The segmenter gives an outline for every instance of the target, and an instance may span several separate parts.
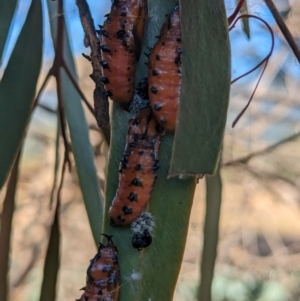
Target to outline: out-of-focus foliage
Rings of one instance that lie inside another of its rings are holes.
[[[34,0],[31,6],[26,20],[4,72],[0,84],[0,177],[0,190],[5,181],[20,148],[29,119],[33,102],[42,60],[42,47],[43,37],[42,14],[41,4],[39,0]]]
[[[80,96],[74,87],[70,79],[63,68],[60,68],[60,76],[59,78],[61,82],[61,95],[65,112],[65,116],[70,134],[71,145],[80,186],[88,215],[91,228],[96,244],[100,241],[102,223],[103,209],[103,201],[100,192],[99,182],[94,162],[93,153],[89,138],[88,127]],[[67,31],[64,31],[64,40],[63,55],[66,63],[75,78],[76,78],[76,70],[73,56]],[[57,18],[52,17],[57,14],[57,2],[48,1],[49,14],[51,29],[51,34],[53,41],[55,46],[57,34]]]
[[[2,58],[4,49],[9,32],[9,28],[10,28],[14,13],[16,6],[17,0],[2,0],[0,3],[0,18],[1,22],[0,33],[0,67],[2,64]]]

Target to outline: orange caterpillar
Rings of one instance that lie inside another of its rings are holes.
[[[114,0],[111,8],[111,12],[106,16],[107,18],[104,23],[99,32],[100,36],[100,46],[102,53],[102,59],[101,64],[103,68],[103,76],[101,79],[107,89],[106,94],[113,100],[119,103],[126,103],[130,102],[134,94],[135,74],[136,69],[135,65],[140,56],[142,40],[144,34],[145,22],[147,15],[147,0]]]
[[[129,121],[129,129],[127,137],[127,142],[124,154],[120,164],[119,175],[119,185],[116,194],[109,211],[112,226],[124,226],[128,225],[134,220],[139,217],[147,205],[149,201],[156,178],[156,172],[159,167],[157,158],[161,137],[163,130],[156,121],[150,107],[141,110],[137,117]]]
[[[168,15],[160,33],[159,39],[149,56],[149,63],[148,74],[149,86],[148,90],[150,102],[155,116],[160,124],[168,131],[175,131],[180,94],[181,80],[181,26],[180,21],[179,6],[177,5],[172,12]]]
[[[86,287],[83,288],[84,292],[81,297],[75,301],[115,301],[119,300],[120,280],[120,271],[118,261],[118,250],[114,245],[112,241],[112,236],[102,234],[107,238],[107,242],[104,244],[100,244],[98,251],[94,258],[91,261],[89,266],[87,270]]]

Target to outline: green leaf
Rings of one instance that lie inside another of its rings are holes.
[[[0,188],[2,187],[7,177],[9,171],[15,159],[18,152],[24,136],[31,112],[37,81],[41,66],[42,57],[43,35],[42,8],[39,0],[33,0],[28,13],[26,20],[18,38],[0,83]]]
[[[7,41],[7,39],[9,31],[14,14],[16,6],[17,0],[1,0],[0,3],[0,18],[1,22],[0,31],[0,65],[1,67],[3,52],[4,48]]]
[[[249,40],[250,38],[250,33],[249,18],[244,18],[242,19],[243,25],[243,30]],[[242,14],[249,14],[247,0],[244,0],[244,2],[242,8],[240,12]],[[238,4],[240,0],[236,0],[237,5]]]
[[[206,209],[204,229],[204,238],[202,254],[201,267],[201,280],[199,288],[198,296],[198,300],[205,301],[211,301],[211,287],[214,273],[215,261],[216,259],[218,242],[220,213],[222,196],[222,181],[219,167],[217,170],[215,175],[211,176],[206,176],[205,180],[206,182]]]
[[[55,301],[57,292],[56,292],[58,273],[60,265],[60,233],[59,216],[59,212],[60,204],[59,206],[59,199],[55,210],[54,219],[51,228],[48,247],[47,249],[44,266],[42,286],[41,289],[40,301]]]
[[[197,175],[202,174],[213,174],[216,168],[220,153],[226,121],[230,86],[230,55],[228,31],[228,27],[223,0],[207,1],[180,0],[182,27],[182,80],[180,105],[170,170],[170,176],[181,174]]]
[[[113,240],[119,251],[119,257],[122,275],[126,277],[134,271],[140,274],[142,281],[135,283],[123,283],[121,295],[121,300],[172,300],[173,293],[181,265],[185,244],[188,227],[189,218],[196,182],[194,178],[180,180],[175,178],[167,180],[167,177],[173,141],[172,135],[165,135],[159,152],[160,168],[158,172],[158,176],[150,202],[149,206],[149,210],[155,217],[156,226],[152,243],[144,252],[139,252],[134,249],[131,244],[131,231],[127,228],[114,228],[110,226],[107,212],[116,191],[118,184],[118,176],[119,162],[124,151],[125,143],[125,137],[127,133],[127,125],[130,115],[115,104],[113,107],[112,118],[112,131],[110,155],[108,168],[106,192],[106,209],[104,233],[114,236]],[[163,279],[156,275],[164,275]]]
[[[88,125],[84,113],[80,97],[72,84],[65,71],[60,69],[62,92],[62,96],[65,108],[65,113],[70,133],[72,146],[80,187],[83,195],[88,217],[95,242],[97,243],[100,239],[103,213],[103,201],[100,194],[99,182],[94,162],[94,157],[91,144],[89,138]],[[76,78],[77,76],[76,70],[67,32],[65,30],[64,37],[64,57],[66,62],[74,77]],[[53,41],[57,40],[56,39],[57,18],[52,17],[57,15],[57,1],[47,1],[49,12],[49,16]]]
[[[114,104],[112,115],[112,135],[107,177],[105,218],[104,233],[114,235],[113,241],[119,250],[119,259],[123,281],[121,289],[121,301],[133,300],[137,301],[144,300],[172,300],[174,291],[182,260],[188,228],[190,212],[196,183],[195,177],[182,180],[177,178],[167,179],[173,142],[173,135],[167,134],[163,136],[159,154],[159,163],[161,167],[158,171],[158,176],[148,208],[155,218],[156,225],[152,243],[148,248],[141,252],[136,251],[131,244],[132,235],[128,228],[114,228],[109,225],[108,210],[115,195],[118,184],[118,176],[119,163],[125,148],[125,139],[128,129],[128,121],[132,116],[120,108],[118,104]],[[149,19],[145,43],[143,47],[145,52],[147,46],[153,46],[156,41],[155,36],[157,36],[165,19],[165,14],[170,12],[176,4],[177,0],[169,0],[162,2],[158,0],[153,0],[149,2],[149,14],[155,17]],[[144,65],[145,60],[142,56],[139,63],[137,78],[145,76],[147,71]],[[133,271],[140,274],[140,281],[125,280]]]

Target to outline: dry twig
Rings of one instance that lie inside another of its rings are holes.
[[[7,185],[6,195],[4,199],[1,220],[0,243],[0,300],[7,300],[8,292],[8,278],[7,278],[9,267],[9,254],[12,235],[11,234],[12,222],[15,206],[15,197],[16,189],[18,181],[19,169],[20,155],[20,151],[19,151],[11,172]]]
[[[98,125],[105,131],[104,127],[109,127],[109,105],[108,98],[105,94],[104,84],[101,82],[102,72],[102,67],[100,63],[102,60],[99,40],[97,36],[93,20],[90,11],[88,4],[85,0],[75,0],[78,7],[79,13],[80,18],[85,35],[85,39],[86,43],[91,49],[91,57],[84,55],[92,64],[93,72],[90,76],[95,83],[94,98],[94,103],[96,118]]]
[[[248,155],[222,164],[223,167],[232,166],[240,164],[246,164],[254,157],[267,154],[267,153],[271,152],[280,146],[288,142],[290,142],[296,139],[300,136],[300,132],[296,134],[292,135],[264,149],[256,152],[254,152]]]
[[[291,48],[294,54],[299,62],[300,64],[300,50],[295,41],[293,37],[285,23],[281,17],[280,14],[277,9],[272,0],[265,0],[265,2],[272,14],[276,22],[287,42]]]

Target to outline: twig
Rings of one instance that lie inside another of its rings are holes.
[[[285,23],[281,17],[280,14],[277,9],[272,0],[264,0],[266,4],[271,12],[278,26],[281,31],[287,42],[291,48],[299,63],[300,63],[300,50],[295,41],[293,37]]]
[[[35,108],[38,103],[39,99],[47,84],[49,80],[52,75],[52,68],[50,68],[40,88],[34,101],[33,108]]]
[[[227,22],[228,20],[228,25],[230,26],[236,17],[237,15],[241,10],[244,4],[244,0],[240,0],[233,13],[228,17]]]
[[[86,40],[87,40],[91,50],[91,54],[90,59],[92,66],[93,72],[90,76],[95,83],[94,98],[94,105],[96,117],[97,122],[99,127],[103,128],[109,126],[109,105],[108,98],[105,94],[104,84],[101,82],[102,72],[102,67],[100,63],[102,60],[99,41],[96,32],[93,19],[92,18],[88,4],[85,0],[76,0],[76,5],[78,6],[79,14],[83,29],[85,33]]]
[[[90,130],[96,131],[100,133],[102,136],[103,134],[104,139],[109,146],[110,142],[110,125],[106,126],[107,127],[100,128],[93,124],[92,123],[89,127]]]
[[[19,272],[16,279],[13,282],[11,286],[14,288],[16,288],[24,283],[28,274],[31,272],[35,265],[38,260],[40,259],[39,256],[41,249],[40,245],[36,244],[32,246],[31,256],[29,260],[26,260],[26,265],[23,271]]]
[[[7,278],[9,266],[9,253],[11,241],[11,235],[12,221],[15,205],[15,195],[17,186],[19,169],[20,151],[19,151],[11,172],[8,182],[7,187],[6,193],[3,204],[3,210],[1,218],[0,244],[0,300],[8,300],[8,278]]]
[[[261,179],[269,180],[270,181],[279,180],[297,189],[298,188],[296,184],[291,180],[285,177],[280,174],[278,174],[262,171],[255,171],[251,168],[248,166],[246,169],[254,175],[260,178]]]
[[[38,103],[39,99],[47,84],[52,75],[53,76],[56,77],[59,71],[60,67],[63,67],[72,83],[74,87],[94,117],[95,113],[93,108],[88,101],[71,72],[70,72],[69,68],[66,63],[63,56],[63,34],[62,29],[64,29],[64,20],[63,7],[58,7],[58,16],[57,35],[55,45],[55,56],[52,67],[49,69],[47,74],[40,88],[34,101],[33,108],[34,108],[38,105],[49,112],[56,113],[56,111],[48,108]]]
[[[39,103],[37,103],[37,106],[50,113],[56,114],[57,112],[57,111],[43,104]]]
[[[55,159],[54,170],[54,174],[53,183],[50,196],[50,208],[51,208],[53,203],[54,195],[56,189],[58,176],[58,172],[60,159],[59,153],[60,127],[60,123],[58,119],[57,122],[57,131],[56,135],[55,152]]]
[[[253,18],[258,20],[262,22],[266,26],[269,31],[270,32],[272,41],[271,48],[267,56],[257,65],[249,71],[231,81],[231,85],[232,84],[241,78],[251,73],[263,64],[264,64],[264,66],[260,75],[253,91],[246,105],[238,115],[235,119],[232,124],[233,128],[245,112],[249,106],[253,98],[258,86],[267,66],[269,59],[273,53],[275,41],[274,38],[274,34],[271,27],[270,26],[267,22],[259,17],[253,15],[245,14],[237,18],[233,24],[229,29],[229,31],[233,28],[238,20],[242,18]]]
[[[274,180],[279,180],[286,183],[287,184],[298,190],[297,186],[292,180],[288,179],[285,177],[278,174],[270,173],[263,171],[258,171],[252,168],[248,165],[243,165],[241,168],[245,171],[246,171],[254,177],[258,179],[259,179],[261,185],[265,188],[269,190],[269,192],[273,194],[276,198],[277,199],[281,199],[281,195],[279,193],[274,187],[275,186],[271,184],[274,183]]]
[[[230,161],[222,164],[222,167],[238,165],[239,164],[246,164],[254,157],[260,156],[275,150],[277,148],[282,145],[286,143],[294,140],[300,136],[300,132],[296,134],[292,135],[262,150],[255,152],[252,153],[248,155],[235,160]]]
[[[67,128],[65,119],[63,103],[62,96],[61,77],[60,73],[58,73],[56,77],[57,85],[58,109],[60,123],[60,127],[64,143],[65,149],[65,156],[68,163],[68,166],[70,172],[71,170],[71,161],[69,157],[70,145],[67,138],[66,128]]]
[[[61,177],[60,182],[57,193],[57,198],[58,206],[60,206],[61,196],[61,191],[63,186],[64,178],[65,174],[66,166],[68,163],[68,159],[65,155],[64,160],[61,172]]]

